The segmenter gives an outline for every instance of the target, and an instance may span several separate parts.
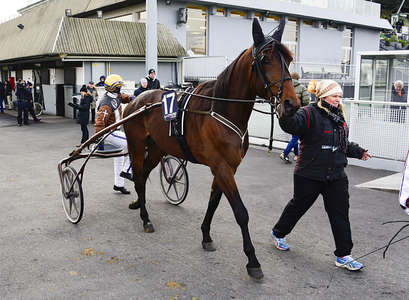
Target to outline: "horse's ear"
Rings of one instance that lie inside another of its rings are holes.
[[[261,27],[257,18],[253,18],[252,29],[252,33],[254,44],[255,48],[256,47],[262,43],[264,42],[265,38]]]
[[[274,32],[272,36],[274,39],[280,42],[281,42],[282,37],[286,21],[285,22],[285,17],[281,17],[280,20],[279,26],[278,27]]]

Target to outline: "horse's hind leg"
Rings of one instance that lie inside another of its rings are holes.
[[[213,168],[212,167],[212,172],[215,176],[215,182],[226,196],[232,208],[235,218],[241,229],[243,240],[243,248],[245,253],[248,258],[248,264],[246,265],[249,276],[255,279],[261,279],[263,275],[259,262],[255,254],[255,250],[251,240],[248,228],[248,224],[249,218],[247,210],[243,203],[239,193],[237,187],[234,177],[234,170],[226,163],[222,163]]]
[[[149,233],[154,232],[154,228],[151,222],[150,222],[148,213],[146,207],[146,182],[148,177],[150,173],[158,164],[163,155],[163,154],[152,141],[148,139],[143,143],[142,156],[140,152],[142,147],[137,147],[137,149],[132,148],[132,152],[131,156],[133,171],[133,177],[135,189],[138,195],[138,202],[140,206],[140,216],[143,222],[144,231]],[[147,149],[146,151],[147,155],[145,158],[145,145],[147,145]],[[133,157],[137,157],[136,158],[135,164]]]
[[[214,178],[212,185],[212,189],[210,197],[208,206],[205,217],[201,226],[202,233],[203,237],[202,244],[203,249],[207,251],[214,251],[216,250],[213,244],[213,242],[210,235],[210,228],[213,216],[219,204],[222,195],[222,191],[220,190],[215,182]]]

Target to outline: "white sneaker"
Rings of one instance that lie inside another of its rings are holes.
[[[289,158],[287,157],[289,156],[285,156],[284,153],[281,153],[280,156],[281,159],[288,164],[292,163],[291,162]]]
[[[347,270],[352,271],[357,271],[362,269],[363,267],[364,269],[364,265],[355,260],[349,255],[350,256],[338,257],[336,258],[335,265],[338,267],[346,268]]]
[[[298,156],[296,154],[293,158],[294,161],[297,161],[298,160]]]

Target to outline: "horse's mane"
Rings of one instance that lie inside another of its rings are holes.
[[[278,47],[278,51],[279,51],[284,55],[282,56],[287,57],[291,58],[292,61],[294,56],[293,54],[285,45],[279,42],[276,42],[276,44]]]
[[[213,96],[223,98],[227,98],[227,93],[230,82],[231,76],[236,65],[238,61],[243,54],[247,49],[242,51],[238,57],[219,74],[217,78],[215,83],[214,88]]]
[[[223,98],[227,98],[227,93],[229,85],[230,87],[230,82],[231,76],[238,61],[246,50],[243,50],[237,58],[219,74],[214,85],[214,89],[213,96]],[[291,52],[286,46],[281,43],[277,41],[275,41],[275,45],[277,46],[277,50],[281,52],[284,56],[285,57],[293,58],[293,54]]]

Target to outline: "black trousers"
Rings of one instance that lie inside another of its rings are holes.
[[[24,124],[28,124],[28,110],[26,101],[22,100],[17,100],[17,107],[18,111],[17,120],[18,124],[22,124],[24,120]]]
[[[81,124],[81,128],[82,134],[81,144],[88,140],[89,138],[89,132],[86,124]]]
[[[300,219],[313,204],[320,194],[322,194],[324,202],[325,209],[329,218],[330,223],[335,242],[336,249],[333,253],[339,257],[350,255],[353,246],[349,219],[348,215],[349,209],[349,202],[348,181],[347,177],[342,178],[331,182],[324,182],[313,180],[300,176],[294,175],[294,197],[289,201],[282,214],[279,220],[273,229],[274,233],[277,237],[281,238],[289,234]]]
[[[91,109],[91,123],[94,124],[95,122],[95,115],[96,111],[95,108],[93,109]]]

